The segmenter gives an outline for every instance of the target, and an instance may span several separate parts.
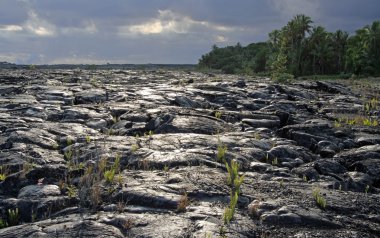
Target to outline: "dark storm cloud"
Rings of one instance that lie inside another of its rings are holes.
[[[210,49],[211,45],[216,44],[221,46],[240,42],[244,45],[256,41],[264,41],[271,30],[281,27],[296,14],[301,13],[311,16],[315,25],[323,25],[329,30],[343,29],[351,32],[379,18],[380,1],[376,0],[253,0],[163,0],[159,1],[123,0],[66,0],[62,1],[46,0],[0,0],[0,61],[4,60],[21,63],[103,63],[107,62],[132,63],[196,63],[198,58]]]

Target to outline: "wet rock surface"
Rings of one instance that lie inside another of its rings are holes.
[[[265,78],[246,78],[224,75],[209,75],[195,72],[118,70],[101,71],[67,70],[2,70],[0,76],[0,237],[376,237],[380,236],[380,130],[378,124],[378,102],[366,108],[366,101],[379,95],[360,95],[349,87],[335,82],[297,82],[290,85],[278,85]],[[223,214],[230,201],[230,188],[227,183],[227,172],[217,153],[222,147],[225,151],[224,159],[228,162],[236,160],[244,177],[234,217],[228,225],[223,223]],[[316,202],[315,191],[326,201],[325,207]],[[364,118],[374,124],[364,125]]]

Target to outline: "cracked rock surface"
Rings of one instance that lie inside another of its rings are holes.
[[[0,237],[346,237],[380,237],[380,144],[379,107],[377,100],[370,100],[379,97],[379,89],[375,84],[369,91],[344,82],[314,81],[300,81],[287,85],[274,84],[270,79],[206,74],[195,72],[127,70],[1,70],[0,78]],[[227,183],[228,172],[218,156],[218,149],[225,148],[224,160],[228,163],[234,159],[238,162],[244,178],[234,216],[229,224],[223,223],[223,214],[230,201],[230,188]],[[315,192],[326,201],[325,206],[316,203]]]

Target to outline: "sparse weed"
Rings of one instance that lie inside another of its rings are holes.
[[[255,131],[254,136],[256,140],[261,140],[262,137],[261,137],[260,133],[256,132]]]
[[[131,150],[133,153],[138,151],[139,147],[138,144],[134,143],[136,144],[132,144],[131,146]]]
[[[108,183],[112,184],[114,180],[115,175],[115,171],[111,169],[112,170],[106,170],[104,173],[104,177],[107,183]]]
[[[179,202],[177,206],[177,212],[185,212],[187,208],[187,207],[189,204],[189,200],[186,192],[182,194],[180,198]]]
[[[154,133],[151,129],[149,132],[144,132],[144,136],[147,137],[151,137],[155,134]]]
[[[163,169],[163,171],[167,174],[169,171],[169,166],[167,165],[165,165]]]
[[[8,224],[5,220],[1,219],[0,220],[0,229],[8,227]]]
[[[8,170],[7,170],[6,166],[0,166],[0,182],[5,180],[7,177]]]
[[[225,157],[226,155],[227,150],[227,146],[222,143],[219,137],[218,137],[217,154],[217,161],[221,163],[225,163],[226,161]]]
[[[115,124],[120,121],[120,118],[116,116],[112,116],[112,120],[113,124]]]
[[[226,165],[225,163],[228,172],[228,176],[227,181],[228,185],[231,187],[231,191],[236,192],[239,194],[240,190],[240,187],[243,182],[244,178],[244,175],[240,176],[239,177],[238,171],[239,173],[239,165],[237,161],[236,160],[232,160],[230,166],[226,161]]]
[[[340,118],[339,119],[334,121],[334,126],[335,128],[339,128],[343,126],[342,125]]]
[[[69,198],[73,198],[77,196],[77,192],[78,192],[76,187],[73,185],[69,185],[65,188],[67,189],[67,194]]]
[[[53,142],[52,144],[52,148],[55,150],[56,150],[60,147],[59,146],[57,142]]]
[[[206,238],[212,238],[212,234],[210,232],[206,232],[205,237]]]
[[[326,200],[323,196],[322,194],[321,196],[320,188],[315,188],[314,190],[313,188],[312,194],[317,204],[320,208],[325,209],[327,204]]]
[[[229,224],[232,219],[234,215],[235,211],[235,209],[240,191],[240,187],[243,182],[244,178],[244,175],[240,176],[239,175],[239,165],[237,161],[236,160],[232,160],[230,164],[230,166],[227,162],[225,163],[228,174],[227,182],[230,187],[230,202],[229,206],[225,209],[223,216],[224,225],[225,224]]]
[[[230,222],[233,218],[235,211],[236,206],[238,199],[238,193],[236,192],[233,194],[231,194],[230,201],[230,203],[228,207],[226,208],[225,209],[223,216],[223,220],[226,225],[230,223]]]
[[[88,135],[85,136],[86,143],[88,143],[88,145],[91,141],[91,137]]]
[[[282,178],[280,182],[280,187],[282,188],[284,185],[284,180]]]
[[[65,152],[64,151],[64,156],[66,159],[67,160],[71,160],[73,153],[72,149],[70,147],[70,149]]]
[[[367,184],[365,188],[365,193],[367,194],[370,188],[369,184],[368,186]]]
[[[115,160],[113,164],[110,169],[105,171],[104,173],[104,177],[106,180],[106,182],[112,184],[114,181],[115,174],[119,172],[120,160],[120,155],[116,155]]]
[[[370,112],[374,110],[378,110],[379,108],[379,102],[377,98],[372,98],[371,100],[364,102],[364,111],[369,114]]]
[[[8,209],[8,221],[10,226],[14,226],[19,224],[19,210],[18,208],[14,209],[16,210]]]
[[[217,111],[215,112],[215,116],[217,119],[221,119],[222,113],[223,112]]]
[[[266,164],[267,163],[269,163],[269,154],[267,153],[265,157]]]
[[[66,143],[68,147],[69,146],[73,144],[73,142],[72,138],[68,136],[66,139]]]

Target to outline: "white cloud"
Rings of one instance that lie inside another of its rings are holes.
[[[228,40],[225,36],[221,35],[218,35],[215,37],[215,41],[218,43],[223,43],[228,41]]]
[[[127,36],[139,34],[147,35],[154,34],[165,34],[170,33],[183,34],[205,30],[221,32],[230,32],[243,29],[237,28],[215,24],[210,22],[204,21],[199,21],[187,16],[176,13],[170,10],[158,10],[158,17],[145,22],[139,24],[123,26],[119,28],[119,34],[123,36]]]
[[[22,31],[23,29],[23,27],[18,25],[0,25],[0,31],[13,32]]]
[[[28,20],[25,22],[24,27],[27,31],[35,35],[44,37],[53,36],[54,36],[56,31],[56,27],[52,24],[45,20],[39,17],[34,11],[30,10],[28,14]]]

